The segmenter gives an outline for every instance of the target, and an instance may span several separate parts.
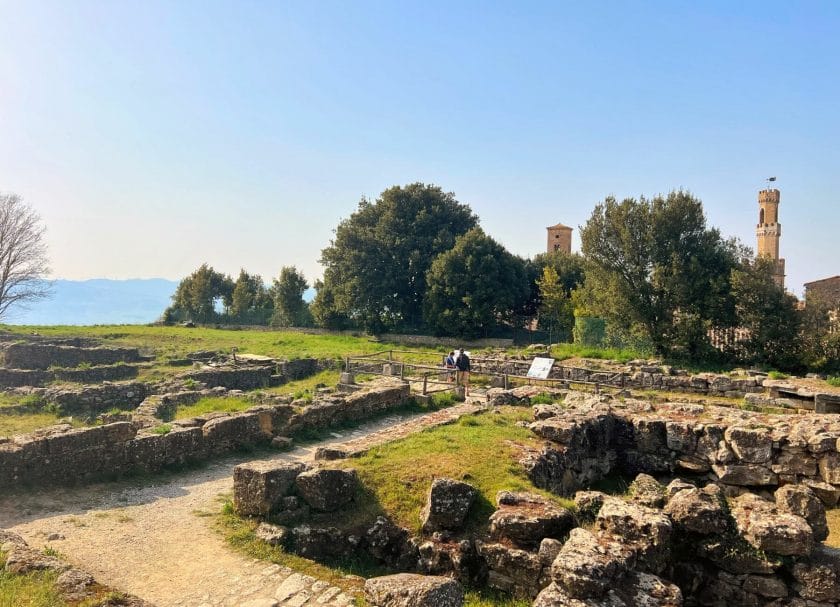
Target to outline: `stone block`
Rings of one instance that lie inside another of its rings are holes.
[[[456,531],[461,529],[468,513],[478,493],[475,487],[467,483],[445,478],[439,478],[434,480],[430,489],[425,507],[422,514],[423,520],[423,531],[428,532],[447,530]]]
[[[394,575],[368,579],[365,583],[365,598],[372,607],[459,607],[463,605],[464,595],[463,590],[459,583],[447,577],[427,576],[403,573]]]
[[[338,510],[353,500],[358,486],[358,480],[355,470],[317,469],[300,473],[297,477],[295,483],[300,494],[303,498],[313,509],[326,512]]]
[[[244,516],[266,516],[278,509],[294,484],[297,476],[305,470],[305,465],[300,463],[275,462],[267,461],[254,461],[236,466],[234,470],[234,508],[237,513]]]

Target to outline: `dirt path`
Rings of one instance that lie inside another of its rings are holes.
[[[241,456],[219,459],[200,469],[148,479],[88,486],[81,488],[45,490],[0,498],[0,527],[20,533],[33,546],[51,545],[75,565],[93,574],[98,581],[141,597],[161,607],[217,607],[338,606],[352,603],[338,588],[269,563],[252,560],[229,549],[220,535],[212,529],[209,515],[220,511],[222,495],[232,493],[232,472],[235,465],[252,458]],[[430,426],[438,425],[479,409],[479,405],[465,403],[445,410],[423,415],[387,417],[348,432],[336,433],[328,440],[267,458],[278,460],[311,460],[317,446],[344,444],[350,451],[394,440]]]

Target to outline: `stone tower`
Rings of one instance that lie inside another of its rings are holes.
[[[559,250],[569,254],[571,253],[571,239],[573,228],[560,224],[547,227],[547,247],[546,251],[549,253]]]
[[[757,255],[768,258],[774,261],[773,279],[779,286],[784,287],[785,269],[785,260],[779,257],[779,245],[781,233],[781,225],[778,220],[778,212],[780,201],[780,191],[776,189],[760,190],[758,197],[759,207],[759,219],[756,232],[757,238]]]

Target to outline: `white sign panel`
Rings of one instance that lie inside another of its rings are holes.
[[[529,370],[527,373],[527,377],[532,378],[547,379],[555,360],[550,358],[535,357]]]

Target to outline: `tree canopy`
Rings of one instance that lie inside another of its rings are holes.
[[[685,191],[674,191],[663,197],[626,199],[619,203],[612,197],[597,205],[581,233],[583,253],[588,262],[586,283],[596,312],[627,330],[638,329],[658,354],[678,351],[686,355],[695,355],[709,348],[707,330],[713,326],[730,326],[734,320],[734,310],[729,281],[731,271],[736,262],[736,243],[722,239],[719,230],[707,227],[701,202]]]
[[[467,205],[458,202],[453,193],[446,193],[437,186],[414,183],[406,186],[394,186],[382,192],[374,203],[363,198],[354,213],[336,227],[334,240],[322,252],[321,262],[325,268],[323,282],[317,294],[315,307],[320,318],[347,319],[374,333],[389,330],[415,328],[422,324],[423,300],[426,293],[426,274],[435,258],[453,247],[457,238],[477,225],[477,218]]]
[[[308,326],[312,323],[308,305],[303,299],[303,294],[309,286],[303,274],[293,266],[284,266],[281,270],[279,278],[275,279],[272,287],[274,306],[274,314],[272,318],[272,324],[276,326]]]
[[[528,296],[529,288],[524,262],[513,255],[479,228],[474,228],[458,239],[452,249],[441,254],[434,260],[427,275],[428,289],[426,295],[424,311],[427,323],[439,334],[453,334],[471,338],[481,336],[498,323],[510,320],[516,307]]]

